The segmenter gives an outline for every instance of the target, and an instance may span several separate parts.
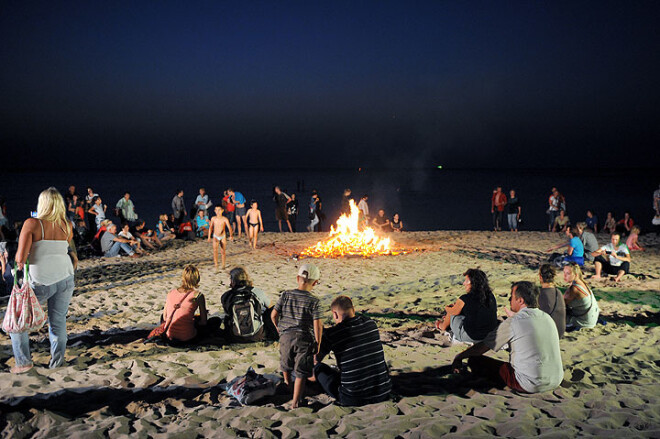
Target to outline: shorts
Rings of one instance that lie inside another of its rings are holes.
[[[235,211],[235,215],[241,217],[245,216],[246,214],[246,210],[245,206],[241,207],[236,207]]]
[[[308,334],[300,332],[287,332],[280,335],[280,367],[283,372],[294,372],[296,377],[304,378],[312,375],[314,359],[314,356],[317,350],[317,344],[313,337]]]
[[[287,210],[284,206],[284,208],[279,208],[279,206],[276,210],[276,218],[278,221],[283,220],[285,221],[289,219],[288,218]]]
[[[625,274],[629,273],[630,265],[628,261],[624,261],[621,265],[617,266],[611,265],[611,263],[601,255],[595,258],[594,262],[600,262],[602,265],[602,272],[611,275],[618,275],[618,271],[624,271]]]

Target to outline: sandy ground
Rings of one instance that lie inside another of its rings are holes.
[[[213,316],[220,314],[220,296],[228,287],[228,270],[216,272],[211,261],[210,243],[172,244],[168,249],[137,260],[104,258],[82,261],[76,276],[76,289],[68,316],[69,343],[66,366],[53,370],[46,369],[49,356],[46,328],[32,337],[35,368],[23,376],[8,373],[13,361],[9,336],[0,335],[0,430],[3,437],[183,437],[433,437],[444,436],[568,437],[579,436],[660,437],[660,328],[660,241],[653,235],[641,238],[648,251],[634,253],[632,271],[619,285],[609,281],[592,284],[607,325],[568,334],[561,344],[565,375],[563,384],[554,391],[536,395],[519,395],[507,389],[493,389],[487,382],[447,373],[451,360],[464,346],[443,347],[439,334],[431,329],[433,320],[462,293],[462,273],[469,267],[479,267],[487,273],[500,305],[505,306],[512,280],[537,280],[536,269],[546,255],[541,252],[564,239],[560,235],[536,232],[414,232],[395,237],[399,245],[416,251],[395,257],[332,259],[317,260],[323,280],[315,290],[325,309],[339,292],[352,297],[359,311],[367,311],[378,322],[396,392],[392,401],[358,408],[339,407],[328,397],[311,390],[307,407],[288,412],[281,407],[290,397],[281,393],[254,407],[239,407],[217,385],[242,374],[252,365],[260,373],[277,373],[279,361],[277,342],[225,346],[220,338],[186,349],[142,342],[159,317],[167,292],[178,285],[182,265],[196,263],[202,274],[201,287]],[[276,300],[279,291],[295,287],[295,272],[301,262],[291,256],[324,236],[319,234],[265,234],[261,235],[260,249],[250,252],[245,239],[229,244],[228,265],[245,265],[257,285]]]

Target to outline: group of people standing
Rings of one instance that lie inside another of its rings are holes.
[[[501,187],[497,186],[493,191],[491,199],[491,211],[494,231],[499,231],[503,230],[504,215],[505,211],[509,230],[513,232],[517,232],[519,228],[519,224],[522,220],[522,214],[521,205],[514,189],[509,190],[509,199],[504,193]]]

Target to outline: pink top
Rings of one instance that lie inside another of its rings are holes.
[[[641,247],[640,247],[636,244],[638,236],[639,235],[635,233],[631,233],[628,238],[626,244],[630,251],[631,250],[641,250]]]
[[[179,308],[175,310],[175,306],[181,302],[186,293],[180,293],[177,289],[173,289],[168,294],[165,307],[165,322],[174,314],[173,319],[166,333],[167,337],[171,339],[175,339],[181,341],[187,341],[195,337],[197,332],[194,323],[194,314],[198,307],[197,297],[199,293],[195,291],[190,292]]]

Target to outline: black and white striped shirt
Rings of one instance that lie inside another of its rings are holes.
[[[353,405],[361,402],[382,400],[388,397],[392,387],[388,370],[378,329],[374,321],[363,315],[358,315],[352,318],[346,319],[335,326],[324,331],[321,346],[320,357],[327,355],[330,351],[334,352],[341,375],[339,390],[342,396],[342,400],[352,401]]]

